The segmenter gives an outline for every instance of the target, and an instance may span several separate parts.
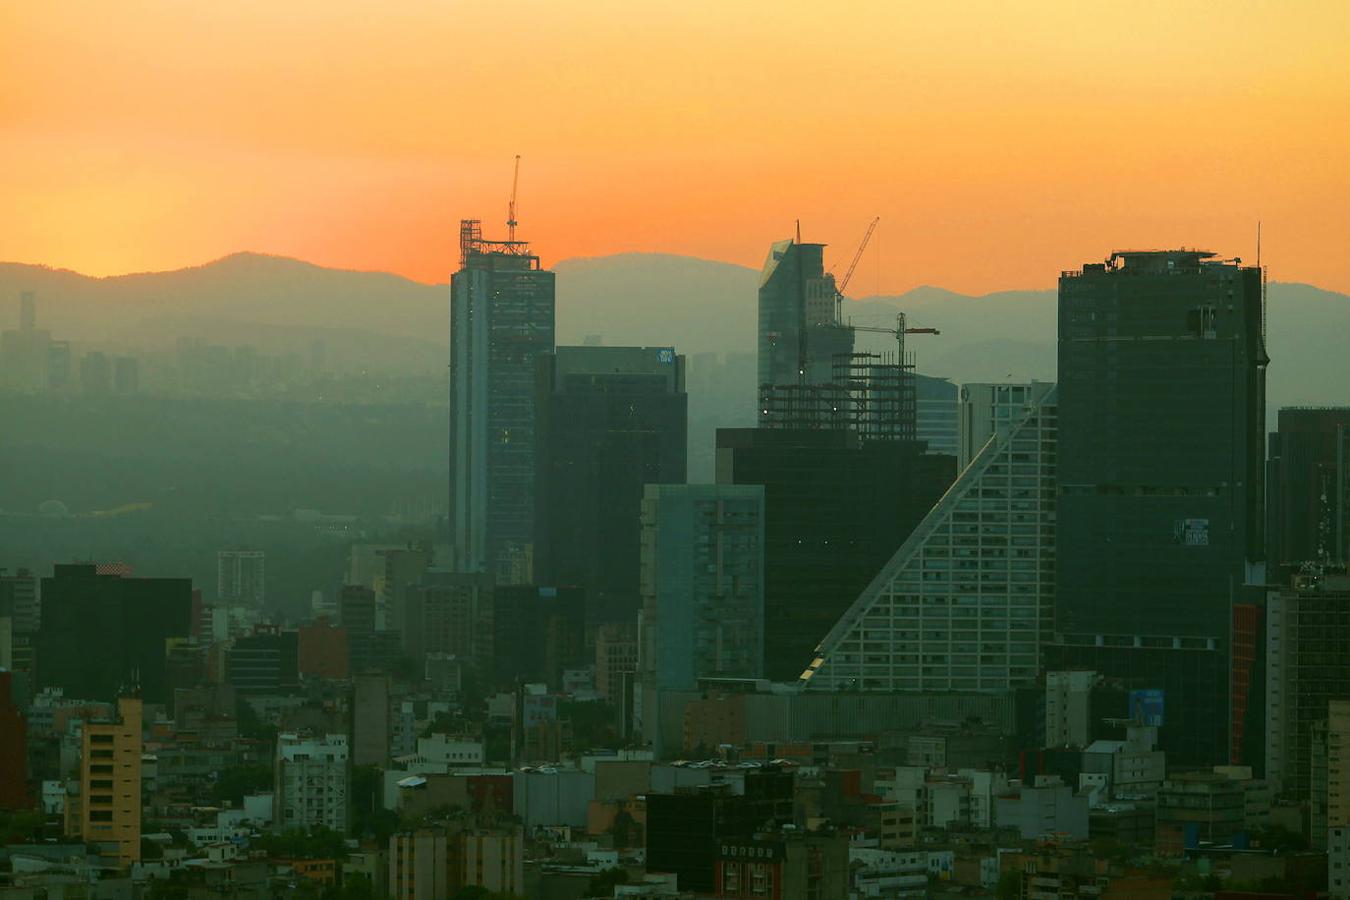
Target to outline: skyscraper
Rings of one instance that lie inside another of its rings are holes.
[[[909,441],[861,439],[854,430],[758,429],[718,429],[717,476],[718,484],[763,485],[765,509],[764,636],[766,677],[776,680],[794,680],[812,660],[816,646],[909,535],[955,478],[955,460],[948,456],[923,454],[921,445]]]
[[[1264,315],[1261,271],[1198,250],[1116,252],[1106,261],[1063,273],[1059,283],[1059,426],[1057,573],[1058,628],[1068,644],[1131,646],[1202,644],[1228,657],[1233,604],[1247,584],[1262,582],[1265,383]],[[1208,758],[1226,759],[1227,717],[1219,715]],[[1200,701],[1209,708],[1226,708],[1228,691],[1222,685],[1217,695]],[[1093,664],[1107,676],[1124,675]]]
[[[486,571],[505,581],[528,581],[534,536],[535,474],[535,377],[537,357],[553,350],[555,338],[554,274],[541,268],[539,257],[530,253],[526,241],[484,241],[478,220],[461,222],[461,267],[451,281],[451,507],[456,569],[466,572]]]
[[[834,377],[834,356],[853,353],[854,330],[839,321],[836,284],[833,275],[824,271],[823,260],[824,245],[786,240],[773,244],[762,271],[758,296],[758,380],[761,398],[776,388],[830,383]],[[760,403],[761,418],[766,404]]]
[[[1053,623],[1056,412],[1053,384],[1011,386],[990,400],[998,405],[987,416],[998,424],[958,478],[822,639],[810,666],[800,675],[805,688],[829,690],[934,691],[1003,691],[1036,683],[1041,642],[1049,635]]]
[[[638,523],[645,484],[684,484],[687,470],[687,397],[684,390],[684,359],[671,348],[621,347],[561,347],[553,354],[541,356],[538,385],[538,476],[535,560],[536,580],[542,584],[583,587],[587,593],[591,618],[601,621],[633,621],[640,602],[638,578],[640,537]]]
[[[642,506],[642,676],[644,688],[660,690],[691,690],[702,677],[761,678],[764,664],[764,490],[758,486],[722,485],[647,485]]]
[[[1272,566],[1315,562],[1345,564],[1350,546],[1350,408],[1281,408],[1278,415],[1278,431],[1270,436],[1267,494],[1269,499],[1267,532],[1269,557]]]
[[[223,604],[239,603],[261,608],[265,599],[265,551],[250,549],[228,549],[217,551],[217,600]]]
[[[63,688],[68,696],[111,701],[122,688],[138,685],[146,702],[165,702],[168,698],[166,678],[166,641],[171,637],[186,638],[191,633],[192,591],[190,579],[142,578],[99,573],[93,564],[55,565],[53,577],[41,579],[42,610],[37,653],[41,686]]]

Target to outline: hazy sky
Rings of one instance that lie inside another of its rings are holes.
[[[759,266],[769,244],[802,220],[804,239],[829,242],[842,269],[873,214],[883,222],[850,292],[895,291],[927,282],[969,292],[1051,285],[1059,269],[1101,257],[1112,248],[1197,245],[1253,259],[1256,219],[1263,218],[1271,277],[1350,289],[1350,2],[1199,3],[845,2],[427,0],[123,0],[0,0],[0,259],[48,263],[99,275],[191,265],[242,249],[293,255],[327,265],[395,271],[423,281],[443,281],[454,265],[457,219],[474,216],[503,231],[513,154],[521,153],[520,227],[548,263],[571,256],[655,249]]]

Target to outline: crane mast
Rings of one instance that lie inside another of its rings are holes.
[[[512,191],[509,202],[507,223],[508,229],[508,241],[514,243],[517,223],[516,216],[516,204],[520,161],[521,157],[518,153],[515,157]]]

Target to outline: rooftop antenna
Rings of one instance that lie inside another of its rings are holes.
[[[516,205],[519,170],[519,166],[521,157],[518,153],[514,159],[514,166],[513,185],[508,210],[508,241],[515,243],[515,233],[517,224],[516,215]]]
[[[796,219],[796,243],[799,244],[801,243],[801,236],[800,219]]]

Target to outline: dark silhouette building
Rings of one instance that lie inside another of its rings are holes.
[[[1217,666],[1213,692],[1196,693],[1196,684],[1175,679],[1147,687],[1187,690],[1186,702],[1216,712],[1188,725],[1208,731],[1189,735],[1182,743],[1198,755],[1177,762],[1219,762],[1229,758],[1228,668],[1231,650],[1232,606],[1244,595],[1244,586],[1263,582],[1265,354],[1261,271],[1199,251],[1116,252],[1106,261],[1063,273],[1059,283],[1059,439],[1056,577],[1057,627],[1067,645],[1102,647],[1101,662],[1088,665],[1109,676],[1155,671],[1159,679],[1186,666],[1130,661],[1132,648],[1155,660],[1172,653],[1192,654],[1205,671]],[[1167,727],[1160,736],[1173,761]]]
[[[27,779],[28,773],[27,723],[13,696],[13,673],[0,670],[0,810],[25,810],[31,808]]]
[[[687,472],[687,398],[684,385],[684,358],[669,348],[584,346],[560,348],[539,358],[535,571],[538,583],[581,586],[588,594],[592,621],[632,620],[640,603],[639,591],[640,513],[644,484],[684,484]]]
[[[952,483],[956,475],[954,457],[923,453],[922,445],[907,441],[865,440],[848,430],[760,429],[718,430],[717,479],[720,484],[764,485],[764,646],[765,676],[775,680],[795,680],[811,662],[815,648]]]
[[[299,685],[299,635],[297,631],[285,630],[271,626],[260,626],[251,634],[236,638],[227,655],[227,681],[239,692],[245,694],[272,694],[295,691]]]
[[[525,241],[484,241],[478,220],[461,222],[461,266],[451,281],[451,519],[457,571],[494,573],[500,583],[528,583],[535,511],[535,369],[538,356],[553,351],[555,322],[554,274],[543,269]]]
[[[746,773],[743,794],[733,794],[726,785],[712,785],[681,789],[672,794],[647,793],[646,865],[648,872],[675,873],[680,890],[707,893],[713,891],[721,843],[730,840],[750,841],[757,832],[774,829],[793,822],[794,777],[791,771],[768,767]]]
[[[99,574],[94,564],[57,564],[53,576],[41,579],[42,612],[37,651],[38,675],[42,686],[62,688],[67,696],[82,699],[114,701],[123,686],[139,685],[144,702],[161,703],[169,701],[166,679],[167,642],[172,638],[187,638],[191,629],[192,587],[189,578],[139,578],[121,574]]]
[[[1350,541],[1347,518],[1350,513],[1350,408],[1281,408],[1278,415],[1278,430],[1269,436],[1269,457],[1267,467],[1268,556],[1272,566],[1295,566],[1306,561],[1345,565]]]
[[[492,593],[492,656],[495,685],[505,686],[523,682],[545,682],[554,690],[561,690],[564,669],[582,667],[589,661],[586,656],[584,614],[586,606],[586,593],[582,588],[524,585],[497,586]]]

